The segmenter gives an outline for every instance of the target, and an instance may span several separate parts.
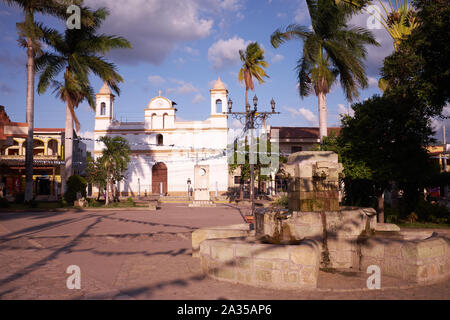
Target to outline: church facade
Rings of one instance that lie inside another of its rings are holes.
[[[143,113],[143,122],[120,122],[114,119],[114,103],[115,97],[105,83],[96,96],[95,136],[94,157],[100,157],[104,146],[98,139],[103,136],[121,136],[129,141],[132,152],[131,160],[124,180],[119,183],[118,188],[121,196],[143,196],[154,194],[177,196],[186,196],[190,186],[191,190],[194,185],[194,165],[208,165],[210,169],[209,184],[209,189],[211,196],[224,194],[228,189],[228,166],[226,153],[228,126],[227,106],[228,100],[228,92],[220,77],[210,91],[210,115],[205,121],[178,121],[176,117],[176,103],[160,94],[149,102]]]

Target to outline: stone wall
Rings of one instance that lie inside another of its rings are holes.
[[[217,227],[203,228],[196,230],[192,233],[192,257],[199,257],[199,251],[201,242],[207,239],[222,239],[236,237],[248,237],[253,235],[254,231],[250,229],[250,224],[238,224],[234,225],[222,226]]]
[[[318,151],[316,152],[299,152],[290,156],[288,160],[288,164],[285,169],[294,177],[289,184],[288,201],[288,206],[291,211],[317,212],[328,211],[335,211],[339,210],[339,174],[342,170],[342,166],[338,161],[337,153],[323,151]]]
[[[447,279],[450,275],[450,241],[443,237],[433,237],[423,240],[414,240],[412,241],[375,237],[366,239],[361,245],[360,253],[361,265],[361,270],[366,270],[368,266],[373,265],[379,266],[382,274],[396,277],[418,283],[429,283]]]
[[[202,269],[204,273],[218,280],[275,289],[312,289],[317,287],[317,280],[319,272],[319,265],[320,251],[318,243],[312,240],[305,241],[298,245],[280,245],[264,244],[254,239],[225,239],[223,240],[205,240],[200,245],[200,254]]]

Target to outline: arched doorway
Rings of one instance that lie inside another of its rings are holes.
[[[167,185],[167,169],[166,165],[162,162],[157,162],[152,168],[152,194],[160,194],[161,184],[162,182],[162,188],[163,194],[167,194],[168,190]]]

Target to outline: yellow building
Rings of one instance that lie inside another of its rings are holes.
[[[62,197],[61,182],[64,177],[64,153],[65,129],[61,128],[34,128],[34,144],[33,153],[34,157],[33,168],[34,194],[37,200],[56,200]],[[25,192],[25,165],[26,143],[27,133],[28,129],[26,123],[14,123],[10,121],[3,107],[0,110],[0,194],[8,198],[12,198]],[[86,146],[82,141],[74,141],[73,146],[73,170],[74,174],[83,175],[85,170]]]

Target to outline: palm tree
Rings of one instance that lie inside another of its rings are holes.
[[[245,96],[245,101],[246,107],[248,104],[248,90],[254,90],[253,78],[256,78],[260,84],[264,83],[264,77],[269,78],[264,69],[268,67],[268,63],[264,59],[264,50],[260,48],[259,44],[256,42],[252,42],[247,46],[246,50],[239,50],[240,59],[243,64],[239,72],[238,77],[239,82],[244,82],[246,87]]]
[[[100,138],[100,141],[106,146],[102,152],[102,156],[98,161],[103,164],[106,172],[106,201],[105,205],[108,206],[110,201],[110,191],[112,195],[114,193],[113,188],[114,183],[123,180],[123,174],[126,172],[128,164],[130,160],[131,151],[127,140],[121,137],[112,137],[105,136]]]
[[[16,6],[22,9],[24,14],[24,22],[17,24],[19,35],[19,44],[27,50],[27,82],[26,105],[26,120],[28,127],[28,133],[26,145],[26,157],[25,161],[26,173],[25,201],[30,201],[33,197],[33,143],[34,121],[34,81],[35,77],[34,64],[35,57],[41,53],[41,44],[39,40],[49,31],[40,24],[36,23],[34,17],[36,13],[44,14],[54,16],[63,19],[67,19],[66,15],[67,7],[71,4],[80,4],[81,1],[57,0],[4,0],[2,1],[11,6]]]
[[[271,43],[274,48],[278,48],[280,44],[292,39],[303,39],[303,51],[297,65],[299,93],[302,98],[313,93],[318,97],[320,136],[321,144],[327,133],[327,115],[326,96],[330,91],[331,87],[335,84],[338,76],[342,87],[348,101],[352,101],[359,97],[358,89],[367,87],[368,82],[363,62],[367,53],[365,45],[379,45],[370,31],[363,28],[347,25],[347,20],[355,12],[344,5],[336,5],[333,0],[306,0],[312,23],[312,29],[295,24],[289,25],[283,32],[280,28],[271,35]]]
[[[394,41],[394,49],[397,51],[401,41],[411,34],[412,31],[419,25],[416,13],[414,9],[414,0],[396,0],[395,2],[388,0],[388,7],[384,4],[382,0],[335,0],[336,4],[345,3],[359,10],[364,9],[369,3],[370,5],[378,3],[382,8],[382,12],[377,12],[378,16],[375,17],[391,36]]]
[[[392,1],[388,0],[388,7],[380,0],[376,1],[370,0],[334,0],[338,3],[345,3],[358,10],[365,10],[366,5],[378,3],[382,8],[382,12],[377,10],[377,15],[374,16],[385,29],[393,39],[394,50],[397,51],[402,41],[410,35],[414,29],[418,27],[419,24],[416,13],[414,9],[414,0],[396,0],[394,5]],[[380,78],[378,85],[381,91],[388,90],[389,85],[385,78]]]
[[[80,29],[66,30],[64,35],[54,31],[45,40],[54,52],[46,52],[36,59],[36,70],[41,73],[38,85],[38,94],[44,93],[50,85],[54,87],[57,97],[66,103],[65,152],[65,181],[72,175],[73,129],[73,125],[75,121],[76,131],[80,130],[80,124],[74,111],[85,98],[90,106],[95,111],[94,91],[89,80],[89,75],[93,73],[99,77],[111,87],[120,96],[119,82],[123,82],[123,78],[117,73],[115,65],[105,60],[103,55],[114,48],[131,48],[130,44],[126,39],[102,34],[98,35],[97,31],[108,14],[106,9],[102,8],[92,12],[93,24]],[[64,81],[60,82],[54,79],[64,70]]]
[[[256,78],[260,84],[264,83],[264,77],[269,78],[264,69],[268,67],[268,63],[264,59],[264,50],[260,48],[259,44],[256,42],[252,42],[247,46],[246,50],[239,50],[240,59],[243,64],[239,72],[238,76],[238,80],[245,83],[245,107],[247,111],[248,105],[248,90],[254,90],[254,85],[253,78]],[[254,165],[250,164],[251,178],[250,197],[253,204],[254,197],[254,173]],[[243,198],[243,183],[241,183],[240,190],[240,195],[241,201]],[[241,178],[242,176],[242,172],[245,166],[241,166]],[[246,117],[246,125],[248,124],[248,120]]]

